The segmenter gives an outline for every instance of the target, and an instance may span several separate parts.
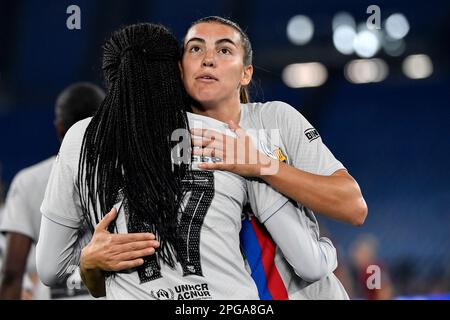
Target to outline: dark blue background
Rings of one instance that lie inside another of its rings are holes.
[[[0,152],[1,176],[7,186],[17,171],[57,152],[58,143],[53,126],[53,110],[55,97],[65,87],[73,82],[83,80],[101,83],[101,45],[112,31],[126,24],[147,21],[164,23],[181,39],[192,21],[203,16],[215,14],[230,17],[238,22],[248,33],[253,44],[255,72],[253,94],[256,100],[280,100],[290,103],[303,113],[319,131],[324,141],[358,181],[369,206],[369,215],[363,227],[358,228],[321,219],[338,245],[346,250],[358,233],[376,234],[380,242],[379,254],[394,267],[413,260],[413,274],[449,274],[450,256],[450,168],[450,102],[449,44],[450,1],[378,1],[383,21],[390,13],[401,12],[409,19],[411,29],[406,38],[406,52],[399,58],[390,58],[381,53],[377,57],[385,58],[391,70],[388,78],[381,83],[361,85],[348,83],[343,76],[344,64],[357,56],[342,56],[332,46],[331,20],[336,11],[350,11],[359,23],[367,19],[366,9],[373,1],[272,1],[268,0],[228,1],[108,1],[104,0],[46,1],[1,1],[0,5]],[[318,88],[290,89],[281,80],[281,69],[290,62],[320,61],[326,65],[330,76],[326,84]],[[315,34],[311,43],[300,48],[290,44],[286,36],[286,23],[294,14],[306,14],[315,22]],[[430,56],[434,65],[434,74],[425,80],[411,80],[401,73],[401,61],[407,54],[424,53]],[[80,5],[82,29],[73,31],[66,29],[66,8],[72,4]]]

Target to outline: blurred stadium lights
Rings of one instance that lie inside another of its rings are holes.
[[[366,25],[366,23],[360,23],[356,29],[355,22],[352,16],[347,13],[339,13],[334,16],[332,23],[333,31],[333,43],[336,49],[341,53],[347,55],[353,54],[355,52],[359,57],[366,58],[371,58],[378,52],[381,46],[381,33],[377,30],[369,30]]]
[[[380,82],[384,80],[387,76],[389,72],[389,68],[385,61],[381,59],[376,58],[374,59],[361,59],[353,60],[346,64],[344,70],[344,74],[347,80],[353,83],[359,84],[366,83],[371,83]]]
[[[356,24],[354,18],[350,14],[346,12],[339,12],[334,15],[332,22],[333,36],[333,43],[335,47],[340,53],[348,55],[354,53],[353,43],[356,36],[356,30],[355,32]]]
[[[374,56],[378,51],[380,47],[380,42],[377,36],[374,31],[368,30],[362,30],[357,33],[353,43],[354,49],[357,55],[364,58],[369,58]]]
[[[401,56],[405,51],[406,45],[404,40],[402,39],[394,39],[389,36],[389,35],[385,34],[383,38],[382,45],[385,52],[387,54],[391,56],[396,57]]]
[[[353,53],[354,51],[353,43],[356,36],[356,32],[355,32],[354,28],[348,25],[340,25],[334,30],[333,35],[333,43],[335,47],[340,53],[348,55]]]
[[[381,39],[381,33],[377,30],[369,30],[365,22],[359,24],[357,28],[357,33],[354,39],[353,43],[353,47],[357,55],[363,58],[369,58],[373,57],[377,53],[381,46],[380,37]]]
[[[289,87],[293,88],[316,87],[320,86],[325,83],[328,77],[328,73],[326,68],[323,64],[316,62],[312,62],[310,63],[303,63],[291,64],[285,67],[282,73],[282,78],[285,84]]]
[[[293,44],[298,45],[303,45],[308,43],[312,39],[314,32],[314,26],[312,20],[308,17],[304,15],[296,15],[290,19],[287,25],[287,37]]]
[[[429,77],[433,72],[433,64],[429,56],[424,54],[414,54],[416,55],[411,55],[405,58],[403,62],[402,69],[406,76],[412,79],[423,79]]]
[[[355,19],[349,13],[345,12],[339,12],[334,15],[332,22],[332,27],[333,31],[336,31],[336,29],[342,26],[347,26],[353,28],[351,29],[355,29],[356,27]]]
[[[404,15],[399,13],[396,13],[391,15],[386,19],[385,24],[385,28],[387,33],[391,38],[396,39],[401,39],[405,37],[408,33],[410,28],[409,23],[405,16]]]

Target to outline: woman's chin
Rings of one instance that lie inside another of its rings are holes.
[[[197,95],[194,99],[200,104],[205,107],[213,104],[216,104],[219,100],[217,96],[217,94],[209,94],[209,93],[207,94]]]

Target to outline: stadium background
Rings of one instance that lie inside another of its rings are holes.
[[[340,274],[353,298],[370,298],[364,291],[358,262],[365,259],[381,267],[383,285],[390,286],[386,298],[445,298],[450,291],[450,171],[449,167],[450,149],[450,84],[449,61],[450,2],[444,1],[274,1],[270,0],[226,1],[154,1],[134,0],[10,1],[0,0],[0,173],[4,194],[16,172],[57,152],[58,144],[53,125],[53,111],[55,96],[66,86],[76,81],[86,80],[101,84],[101,45],[111,32],[126,24],[149,21],[167,25],[180,40],[191,22],[203,16],[218,15],[232,18],[246,30],[253,44],[255,73],[252,94],[255,101],[281,100],[291,104],[304,114],[317,129],[336,157],[344,163],[359,183],[369,207],[369,215],[363,227],[354,227],[320,218],[321,225],[339,248]],[[380,6],[381,30],[370,32],[365,29],[366,21],[371,15],[366,9],[373,4]],[[76,4],[81,10],[81,30],[68,30],[66,8]],[[349,33],[336,34],[339,25],[348,25],[361,40],[347,43]],[[287,65],[312,62],[320,64],[295,65],[286,69]],[[391,31],[385,22],[393,14],[391,21]],[[313,32],[308,33],[311,21],[313,25]],[[378,60],[357,60],[365,57]]]

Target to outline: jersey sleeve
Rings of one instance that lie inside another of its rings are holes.
[[[320,237],[317,228],[317,222],[301,212],[294,204],[294,203],[267,184],[256,180],[248,180],[247,184],[250,204],[254,215],[268,230],[272,238],[283,253],[286,260],[293,268],[297,275],[308,282],[316,281],[334,271],[337,266],[337,259],[336,250],[332,243],[328,238]]]
[[[253,213],[258,220],[263,223],[281,208],[289,199],[282,194],[273,189],[272,187],[260,179],[252,179],[248,178],[250,179],[246,179],[248,199]]]
[[[42,282],[49,286],[53,286],[62,282],[73,273],[73,272],[79,265],[81,250],[91,239],[92,235],[87,228],[83,227],[81,229],[69,227],[58,223],[44,216],[41,221],[40,236],[36,248],[36,263],[37,271]]]
[[[29,186],[24,182],[21,174],[19,173],[14,179],[9,190],[6,201],[3,216],[0,225],[0,232],[13,232],[22,234],[30,238],[34,241],[37,241],[38,233],[39,230],[34,230],[32,218],[36,214],[33,214],[32,210],[39,210],[39,208],[31,208],[27,199],[27,193],[33,191],[25,189]]]
[[[78,168],[78,162],[84,130],[80,126],[80,121],[67,132],[53,166],[46,189],[44,199],[41,206],[41,211],[44,216],[62,225],[73,228],[78,228],[82,221],[82,211],[79,196],[79,192],[76,183]]]
[[[337,255],[336,250],[332,243],[328,238],[320,237],[316,231],[315,221],[310,220],[305,214],[299,214],[297,207],[289,200],[268,219],[263,223],[267,229],[275,242],[282,252],[286,260],[292,267],[297,275],[304,280],[310,282],[317,281],[334,271],[337,266]]]
[[[324,143],[318,132],[301,113],[291,106],[283,102],[275,101],[262,105],[261,115],[264,128],[280,130],[281,141],[285,150],[282,150],[287,157],[287,163],[297,168],[313,174],[324,175],[331,175],[336,171],[345,168],[341,162],[337,160],[328,148]]]

